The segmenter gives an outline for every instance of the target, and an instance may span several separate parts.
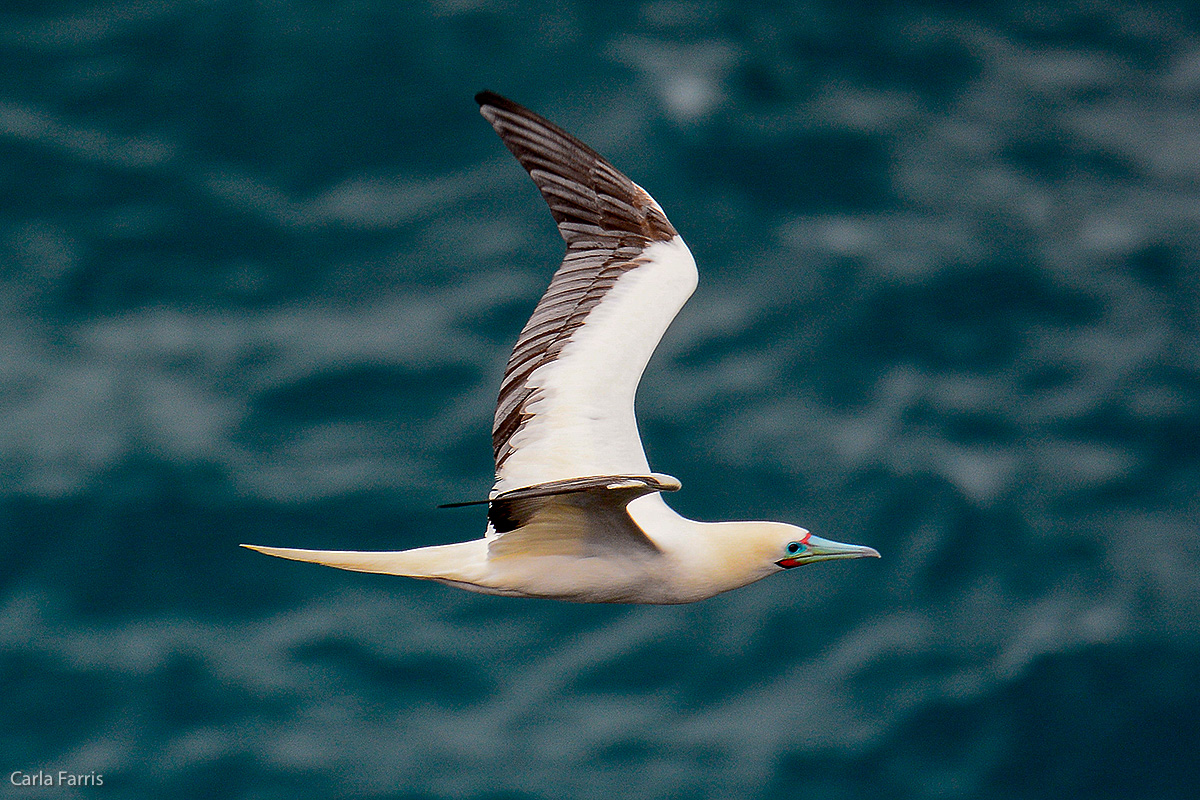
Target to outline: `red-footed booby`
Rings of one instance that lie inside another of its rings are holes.
[[[309,550],[243,545],[265,554],[352,570],[428,579],[482,593],[584,602],[672,604],[701,600],[791,568],[820,561],[880,555],[873,548],[824,540],[797,526],[778,522],[697,522],[682,517],[667,506],[660,494],[681,488],[675,477],[650,472],[635,420],[634,401],[639,379],[665,330],[696,287],[698,276],[692,254],[652,197],[586,145],[528,109],[489,91],[476,96],[481,113],[538,186],[568,247],[563,262],[518,338],[501,384],[493,429],[496,480],[488,501],[488,526],[483,539],[402,551],[374,552]]]

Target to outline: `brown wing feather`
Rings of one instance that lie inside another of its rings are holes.
[[[509,441],[531,415],[526,410],[537,391],[526,384],[529,375],[540,366],[555,360],[571,336],[622,275],[643,263],[640,254],[650,242],[672,240],[677,233],[655,201],[596,152],[542,117],[492,92],[482,92],[476,96],[481,112],[538,186],[569,249],[563,262],[519,337],[502,380],[493,426],[493,445],[497,472],[512,451]]]

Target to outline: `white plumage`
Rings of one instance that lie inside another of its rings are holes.
[[[534,370],[524,382],[535,391],[522,410],[531,416],[507,441],[512,451],[497,470],[496,492],[582,475],[636,475],[650,472],[635,420],[634,401],[640,377],[663,333],[696,286],[697,274],[693,258],[681,238],[651,243],[641,252],[644,263],[622,275],[588,315],[586,323],[576,329],[557,357]]]
[[[821,560],[879,555],[871,548],[827,541],[789,524],[769,522],[698,523],[679,516],[663,502],[661,492],[678,490],[678,480],[650,472],[636,425],[634,401],[640,376],[667,327],[697,286],[697,272],[692,255],[655,200],[583,143],[525,108],[486,91],[477,96],[481,111],[541,190],[568,248],[562,264],[518,339],[502,382],[493,428],[497,478],[488,502],[488,529],[482,540],[393,552],[299,550],[245,545],[270,555],[355,570],[429,579],[486,593],[592,602],[680,603],[694,601],[747,584],[784,569]]]

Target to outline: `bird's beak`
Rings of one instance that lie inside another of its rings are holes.
[[[775,562],[778,566],[787,569],[811,563],[828,560],[868,557],[880,557],[879,551],[867,546],[846,544],[823,539],[813,535],[809,535],[806,541],[807,549],[803,552],[788,557]]]

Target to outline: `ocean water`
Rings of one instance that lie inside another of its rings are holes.
[[[8,2],[0,12],[0,796],[8,797],[337,798],[1196,798],[1200,792],[1200,12],[1187,2],[473,2]],[[670,504],[695,519],[774,518],[880,549],[882,560],[815,565],[689,607],[597,607],[479,596],[435,585],[272,560],[236,547],[241,542],[324,548],[399,549],[480,536],[483,512],[435,505],[483,496],[491,484],[490,412],[506,356],[563,248],[536,190],[477,113],[472,94],[485,87],[513,97],[581,136],[657,197],[696,255],[702,282],[650,365],[638,399],[651,464],[684,482]],[[13,786],[12,774],[99,775],[101,786]]]

